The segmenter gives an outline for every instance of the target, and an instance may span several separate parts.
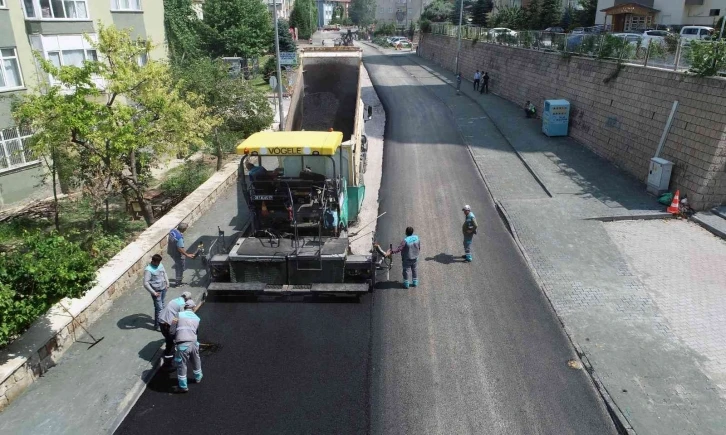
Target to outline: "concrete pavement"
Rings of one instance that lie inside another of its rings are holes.
[[[723,433],[726,429],[723,358],[726,346],[721,334],[726,327],[721,301],[726,297],[726,278],[723,273],[726,244],[695,225],[684,221],[644,220],[617,222],[612,220],[656,218],[665,208],[643,192],[645,187],[569,138],[548,138],[542,134],[540,120],[525,119],[520,107],[493,95],[474,93],[469,82],[462,84],[462,96],[455,96],[453,74],[430,62],[386,50],[405,70],[448,106],[518,243],[569,334],[581,352],[625,428],[640,434]]]

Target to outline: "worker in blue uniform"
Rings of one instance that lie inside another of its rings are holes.
[[[477,232],[478,225],[474,214],[469,205],[465,205],[462,210],[465,216],[465,220],[462,227],[463,235],[463,244],[465,253],[463,257],[466,262],[472,262],[471,246],[474,236]]]
[[[198,331],[200,319],[193,310],[196,305],[192,298],[185,301],[184,310],[179,313],[177,320],[171,328],[175,338],[176,350],[175,361],[177,369],[177,375],[178,385],[173,391],[179,393],[184,393],[188,392],[187,374],[189,363],[193,371],[194,379],[194,383],[200,383],[203,377],[202,372],[201,361],[199,353]]]
[[[414,230],[413,227],[406,227],[406,236],[401,242],[398,247],[388,252],[387,256],[394,254],[401,253],[402,258],[403,278],[403,284],[404,288],[409,288],[409,271],[410,269],[412,281],[411,286],[417,287],[419,282],[417,272],[417,260],[420,253],[420,240],[418,236],[414,234]]]
[[[175,350],[174,333],[170,331],[177,320],[179,313],[183,311],[186,301],[192,298],[190,291],[184,291],[180,297],[174,299],[164,306],[159,315],[159,321],[162,334],[165,340],[165,348],[163,357],[164,361],[163,366],[165,369],[170,370],[174,368],[173,361]]]

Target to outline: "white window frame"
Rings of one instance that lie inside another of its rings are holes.
[[[64,16],[59,18],[54,16],[54,13],[52,5],[52,0],[47,0],[50,6],[49,11],[51,16],[47,17],[43,17],[41,5],[41,0],[23,0],[22,5],[26,20],[51,21],[91,21],[89,6],[89,0],[62,0],[62,5]],[[66,2],[81,3],[85,4],[86,18],[67,18],[68,13],[66,9]],[[30,16],[26,8],[26,2],[28,1],[32,2],[35,16]]]
[[[8,1],[6,0],[0,0],[0,9],[6,9],[8,8],[6,2]]]
[[[6,172],[38,163],[39,159],[33,160],[24,146],[26,141],[32,136],[32,132],[26,128],[12,127],[0,130],[0,173]],[[21,158],[19,163],[10,163],[10,155]],[[16,150],[8,150],[12,143],[15,145]]]
[[[16,47],[0,47],[0,50],[8,50],[13,50],[15,56],[6,58],[9,59],[14,59],[16,63],[19,76],[20,80],[20,84],[17,86],[8,86],[0,87],[0,93],[10,91],[21,89],[25,88],[20,62],[18,56]],[[7,79],[5,77],[5,73],[4,64],[6,57],[3,56],[1,51],[0,52],[0,76],[2,76],[5,83],[7,83]]]
[[[111,0],[111,11],[134,12],[139,12],[143,11],[142,0]],[[134,8],[131,3],[135,1],[138,5],[138,8]],[[128,6],[126,7],[121,3],[128,2]]]
[[[63,51],[70,51],[83,50],[83,61],[95,60],[91,56],[90,52],[96,52],[95,58],[100,60],[100,57],[90,42],[82,35],[31,35],[31,46],[42,53],[43,58],[50,61],[50,54],[54,53],[58,53],[60,66],[65,66],[63,59]],[[55,85],[59,84],[58,80],[49,74],[49,81],[51,85]],[[97,34],[88,34],[93,42],[97,40]],[[94,80],[99,87],[103,88],[103,82],[99,80]]]

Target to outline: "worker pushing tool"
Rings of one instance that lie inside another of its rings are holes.
[[[180,223],[176,228],[171,230],[169,234],[168,247],[168,251],[170,255],[174,260],[175,264],[175,287],[183,284],[183,273],[185,269],[186,262],[186,258],[194,259],[195,256],[187,252],[183,236],[183,234],[188,228],[188,224],[184,223]]]
[[[391,250],[387,253],[387,257],[393,254],[401,253],[402,257],[403,279],[403,284],[404,288],[409,288],[409,271],[410,269],[412,281],[411,285],[414,287],[418,287],[417,260],[420,253],[420,240],[418,236],[414,234],[414,230],[413,227],[406,227],[406,236],[401,242],[397,248]]]
[[[191,367],[193,371],[195,383],[200,383],[202,379],[202,373],[201,360],[199,354],[199,344],[197,335],[200,319],[193,310],[196,305],[193,300],[187,299],[184,305],[184,311],[180,312],[178,318],[177,322],[173,324],[171,330],[175,337],[176,351],[175,361],[177,368],[177,373],[178,385],[173,391],[177,393],[188,393],[187,375],[188,365],[191,361]]]

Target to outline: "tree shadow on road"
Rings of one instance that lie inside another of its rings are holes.
[[[441,264],[447,265],[455,263],[463,263],[465,259],[450,254],[444,253],[440,253],[432,257],[425,258],[425,261],[434,261]]]
[[[117,323],[118,328],[123,330],[140,329],[146,329],[153,330],[154,324],[154,319],[150,315],[146,314],[133,314],[120,319]]]

